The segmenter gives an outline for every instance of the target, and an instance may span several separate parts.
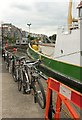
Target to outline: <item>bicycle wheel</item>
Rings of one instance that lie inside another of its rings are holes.
[[[6,61],[6,70],[8,70],[8,63]]]
[[[27,73],[23,72],[23,93],[26,94],[24,93],[30,94],[30,84],[29,77]]]
[[[12,71],[12,61],[9,61],[9,72],[11,75]]]
[[[15,82],[19,81],[18,80],[18,71],[14,66],[14,69],[12,73],[12,75],[14,79]]]
[[[21,91],[22,87],[22,82],[19,78],[18,83],[18,90]]]
[[[18,73],[18,77],[19,75],[18,80],[18,90],[21,91],[22,87],[22,82],[19,71]]]
[[[35,79],[33,83],[34,95],[34,99],[35,103],[38,102],[38,103],[42,109],[44,109],[46,105],[46,98],[44,89],[42,84],[39,78],[36,80]]]

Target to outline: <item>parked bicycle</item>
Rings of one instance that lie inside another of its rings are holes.
[[[18,58],[15,54],[13,50],[8,50],[10,51],[5,50],[5,60],[6,68],[9,72],[10,73],[11,73],[13,77],[15,82],[18,80]]]
[[[40,60],[29,62],[31,61],[26,61],[26,60],[22,58],[20,59],[22,62],[20,65],[20,70],[18,84],[18,89],[19,91],[23,90],[23,93],[31,94],[30,93],[32,89],[34,92],[34,102],[39,104],[42,109],[44,109],[46,104],[46,100],[45,93],[43,86],[41,82],[41,77],[39,72],[36,68],[36,65],[37,67],[40,63]]]
[[[6,69],[10,72],[11,69],[10,68],[11,66],[10,65],[12,57],[11,53],[7,51],[5,51],[5,59]]]
[[[39,104],[42,109],[44,109],[45,108],[46,100],[45,94],[43,86],[41,82],[41,78],[40,73],[36,67],[40,64],[40,60],[34,61],[27,61],[25,56],[19,57],[18,57],[14,54],[13,53],[13,52],[6,51],[5,56],[6,67],[12,75],[15,81],[18,81],[18,89],[19,91],[23,91],[23,93],[25,93],[29,94],[33,91],[34,98],[34,102]]]
[[[23,82],[23,78],[24,68],[23,64],[25,63],[25,58],[27,57],[23,56],[18,59],[19,64],[18,69],[18,90],[21,91]],[[23,92],[24,94],[24,90],[23,88]]]
[[[19,65],[19,57],[18,57],[15,55],[13,55],[12,58],[12,75],[14,79],[15,83],[16,82],[18,81],[18,77]]]

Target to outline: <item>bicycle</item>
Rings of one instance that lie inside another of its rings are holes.
[[[9,70],[10,57],[10,53],[7,51],[5,51],[5,59],[6,69]]]
[[[19,58],[18,61],[19,62],[18,69],[18,89],[20,92],[22,88],[23,78],[23,72],[24,66],[23,65],[25,62],[25,58],[27,57],[23,56]],[[23,92],[24,94],[24,90],[23,88]]]
[[[13,54],[12,61],[12,75],[14,79],[15,82],[19,81],[18,80],[18,76],[19,64],[19,59],[18,61],[19,57],[18,57],[14,55]]]
[[[40,73],[39,72],[37,68],[35,67],[38,66],[40,64],[40,60],[36,60],[38,61],[31,61],[33,62],[30,61],[24,62],[23,66],[23,70],[22,74],[23,72],[22,77],[23,77],[22,80],[20,78],[20,86],[19,84],[20,88],[19,90],[20,92],[23,86],[23,92],[29,94],[30,94],[30,93],[33,88],[34,94],[34,102],[39,104],[42,109],[44,109],[46,104],[46,99],[44,89],[40,79],[41,79]]]

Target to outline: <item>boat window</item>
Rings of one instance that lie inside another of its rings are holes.
[[[63,54],[63,50],[61,50],[62,55]]]

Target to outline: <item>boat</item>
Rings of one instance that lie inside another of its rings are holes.
[[[58,30],[57,35],[56,42],[54,46],[51,44],[38,43],[39,50],[36,49],[36,45],[31,45],[29,42],[29,48],[27,50],[28,55],[33,59],[41,59],[43,64],[42,65],[42,69],[40,69],[44,72],[45,72],[45,70],[47,75],[53,77],[67,85],[81,92],[82,92],[82,76],[81,78],[82,72],[82,56],[81,39],[82,39],[80,35],[82,34],[80,34],[82,31],[82,0],[80,3],[77,8],[79,12],[79,16],[78,19],[72,19],[72,0],[70,0],[69,4],[68,19],[68,25],[63,27],[59,27]],[[51,52],[51,53],[49,52],[50,50]],[[52,76],[51,75],[52,72]]]

